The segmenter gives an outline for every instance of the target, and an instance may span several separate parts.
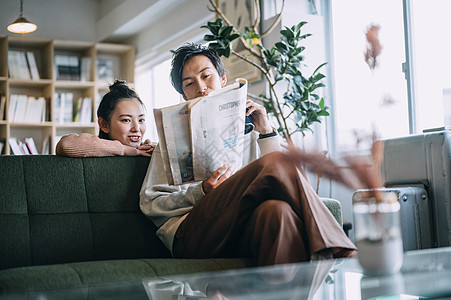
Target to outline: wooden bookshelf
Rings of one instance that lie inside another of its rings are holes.
[[[4,142],[2,155],[12,155],[8,139],[13,136],[22,141],[27,137],[32,137],[40,154],[44,140],[49,139],[49,154],[55,154],[55,147],[59,137],[69,133],[85,133],[98,134],[96,115],[97,105],[101,98],[108,90],[108,86],[116,79],[126,80],[132,87],[134,82],[134,70],[135,50],[133,46],[120,44],[104,43],[94,43],[78,41],[44,39],[19,36],[0,36],[0,95],[5,95],[6,101],[4,116],[0,116],[0,141]],[[45,121],[31,123],[22,119],[15,121],[9,116],[11,95],[25,95],[36,98],[43,97],[47,100]],[[25,53],[32,52],[34,56],[40,79],[33,79],[32,75],[27,78],[12,78],[8,57],[8,50]],[[72,120],[76,113],[77,99],[84,98],[91,99],[89,107],[87,120],[82,123],[69,121],[69,111],[65,120],[61,121],[59,107],[56,102],[60,103],[61,99],[56,96],[62,94],[70,94],[72,101]],[[65,64],[60,60],[69,60],[68,69],[64,68]],[[54,59],[58,56],[58,65]],[[74,61],[79,62],[76,66]]]

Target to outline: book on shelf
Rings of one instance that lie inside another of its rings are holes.
[[[68,56],[68,70],[70,78],[70,80],[77,81],[81,80],[80,79],[80,73],[79,58],[76,56]]]
[[[17,140],[17,142],[23,155],[29,155],[31,154],[28,149],[24,141],[21,140]]]
[[[16,59],[16,51],[10,50],[8,52],[8,69],[9,77],[12,78],[20,78],[20,73],[18,63]]]
[[[21,140],[15,137],[10,137],[9,140],[10,147],[11,149],[11,153],[15,155],[35,155],[39,154],[34,142],[34,140],[32,137],[28,137],[23,140]]]
[[[53,149],[56,149],[56,146],[62,137],[63,136],[56,135],[58,136],[55,136],[52,143],[53,145],[52,144]],[[49,150],[50,152],[50,147]]]
[[[70,75],[68,69],[68,57],[65,55],[55,55],[54,59],[55,77],[58,80],[68,80],[70,79]]]
[[[46,117],[47,111],[47,101],[44,97],[40,97],[36,98],[31,96],[13,94],[10,96],[10,100],[8,112],[8,121],[16,123],[37,123],[44,122]]]
[[[36,97],[28,97],[28,101],[27,108],[25,114],[25,118],[24,122],[29,123],[38,123],[43,122],[45,121],[46,109],[46,101],[44,97],[34,98]]]
[[[207,179],[220,167],[229,162],[236,171],[242,166],[247,91],[247,80],[238,78],[236,82],[206,97],[202,97],[164,108],[154,109],[157,132],[160,140],[159,145],[163,161],[164,168],[169,184],[178,185],[194,181],[199,181]]]
[[[0,155],[3,154],[3,150],[5,145],[5,140],[4,139],[0,139]]]
[[[54,117],[55,117],[54,121],[58,123],[63,123],[72,122],[73,120],[73,93],[67,92],[68,93],[62,92],[64,93],[55,93],[54,97],[55,101],[54,112]]]
[[[50,121],[52,120],[51,113],[52,109],[51,111],[51,99],[49,98],[45,98],[46,105],[45,114],[43,120],[44,121]]]
[[[61,98],[59,93],[55,93],[54,96],[54,104],[53,117],[53,121],[57,123],[61,123],[62,121],[60,118],[61,112],[60,114],[61,108]]]
[[[24,139],[24,143],[26,146],[30,154],[34,155],[38,155],[39,154],[37,149],[33,138],[32,137],[28,137]]]
[[[74,122],[80,122],[80,118],[81,110],[83,99],[81,96],[77,101],[76,106],[75,104],[75,109]]]
[[[43,140],[42,145],[42,149],[41,154],[45,155],[49,155],[50,153],[50,138],[51,140],[50,136],[48,136]]]
[[[91,81],[91,58],[89,57],[82,57],[80,60],[80,80],[83,81]]]
[[[13,50],[8,50],[8,66],[9,74],[10,78],[31,79],[30,72],[28,65],[25,51]]]
[[[35,80],[39,80],[40,78],[39,72],[38,70],[34,52],[30,51],[27,51],[26,54],[31,79]]]
[[[106,57],[98,57],[97,60],[97,79],[103,81],[112,83],[114,80],[114,71],[113,66],[114,64],[113,59]]]
[[[12,122],[19,123],[24,122],[25,120],[25,116],[27,108],[28,102],[28,97],[25,95],[17,95],[15,110],[13,114]]]
[[[66,123],[73,122],[73,93],[62,93],[63,97],[63,100],[61,101],[62,105],[63,117],[63,122]]]
[[[13,122],[14,118],[15,109],[16,109],[18,95],[14,94],[11,94],[10,97],[9,103],[8,105],[7,118],[9,122]]]
[[[10,137],[8,141],[10,146],[11,152],[12,154],[17,155],[25,155],[22,148],[19,144],[19,141],[14,137]]]
[[[78,56],[57,54],[54,59],[55,77],[58,80],[80,80],[80,69],[79,60]]]
[[[92,99],[89,97],[80,97],[77,102],[76,107],[74,119],[74,122],[85,124],[88,124],[92,122]]]
[[[82,104],[81,109],[80,123],[87,124],[91,123],[92,121],[92,99],[89,97],[84,97],[83,100]]]
[[[17,54],[19,61],[20,70],[21,78],[24,79],[31,79],[30,73],[26,56],[26,52],[22,51],[18,51]]]

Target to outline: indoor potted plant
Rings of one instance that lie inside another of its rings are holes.
[[[295,132],[300,132],[304,135],[306,131],[312,131],[311,125],[316,122],[321,122],[321,117],[329,115],[328,110],[323,98],[318,95],[318,89],[325,86],[322,82],[326,76],[319,71],[326,63],[320,64],[310,76],[304,74],[302,68],[304,47],[300,43],[312,34],[303,34],[301,29],[307,22],[301,22],[291,27],[286,27],[280,31],[280,40],[270,47],[265,46],[262,39],[272,31],[280,21],[282,11],[268,30],[260,34],[259,29],[260,25],[259,0],[255,1],[256,14],[251,27],[246,27],[243,33],[238,31],[222,12],[215,0],[209,0],[218,17],[214,22],[210,22],[201,27],[209,29],[210,33],[205,35],[204,39],[209,42],[209,47],[217,51],[219,55],[227,58],[232,55],[236,56],[260,70],[269,86],[269,94],[256,97],[263,102],[268,112],[276,118],[278,125],[278,130],[289,144],[292,136]],[[248,54],[236,51],[232,46],[234,42],[240,42]],[[279,85],[286,87],[282,96],[275,88]]]

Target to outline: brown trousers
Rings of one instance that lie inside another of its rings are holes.
[[[317,253],[324,253],[326,249],[335,250],[347,249],[356,250],[355,246],[347,237],[341,227],[314,191],[304,175],[295,162],[282,152],[275,152],[264,156],[243,168],[197,202],[189,214],[179,227],[174,238],[173,249],[174,256],[180,258],[243,257],[252,257],[257,259],[259,265],[267,265],[308,261]]]

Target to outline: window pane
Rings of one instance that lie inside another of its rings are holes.
[[[377,1],[361,0],[350,0],[346,1],[332,1],[332,17],[334,48],[335,88],[335,107],[337,130],[337,151],[355,150],[357,146],[361,148],[368,148],[373,131],[377,131],[379,138],[390,138],[408,134],[408,113],[406,81],[402,69],[402,64],[405,60],[402,1],[384,0]],[[378,57],[378,65],[372,72],[365,61],[364,55],[367,45],[365,33],[369,27],[374,24],[380,27],[378,37],[383,48],[381,53]]]
[[[449,37],[449,28],[451,28],[451,19],[449,15],[451,11],[451,1],[447,0],[412,0],[413,25],[414,59],[416,82],[415,81],[417,106],[418,124],[417,128],[420,132],[425,129],[441,127],[444,125],[444,94],[449,93],[451,88],[451,40]],[[451,102],[451,98],[447,99]],[[447,109],[450,110],[451,106]]]

